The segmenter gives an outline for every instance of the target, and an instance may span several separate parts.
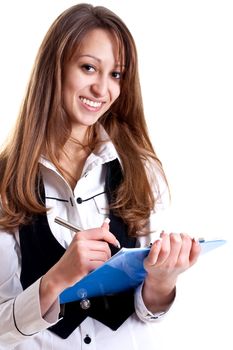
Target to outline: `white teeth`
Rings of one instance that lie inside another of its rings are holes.
[[[100,102],[95,102],[85,98],[81,97],[80,99],[83,103],[95,108],[100,107],[102,103]]]

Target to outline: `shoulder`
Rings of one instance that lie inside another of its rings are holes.
[[[19,257],[18,256],[19,248],[14,234],[7,233],[4,231],[0,231],[0,267],[1,265],[0,274],[0,284],[9,279],[12,275],[16,273],[18,266]]]
[[[14,234],[8,233],[6,231],[2,230],[0,230],[0,253],[1,253],[5,252],[3,251],[6,250],[10,249],[14,247],[16,243],[17,242]],[[1,258],[1,254],[0,254],[0,258]]]

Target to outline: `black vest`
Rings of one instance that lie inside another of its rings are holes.
[[[52,233],[49,227],[46,214],[42,215],[34,215],[31,223],[23,226],[19,228],[20,245],[22,257],[22,266],[20,279],[24,290],[48,271],[61,257],[66,251],[55,238]],[[134,311],[134,289],[124,292],[102,297],[91,298],[91,307],[84,311],[80,306],[80,302],[72,302],[65,304],[63,318],[56,324],[48,329],[65,339],[78,327],[85,318],[89,316],[101,322],[113,330],[117,330]],[[122,173],[118,159],[107,163],[105,187],[109,203],[113,202],[114,192],[122,180]],[[122,247],[135,247],[136,239],[127,236],[127,227],[125,223],[110,210],[110,230],[116,237],[119,241]],[[45,201],[43,190],[40,197]],[[112,249],[112,255],[116,252]]]

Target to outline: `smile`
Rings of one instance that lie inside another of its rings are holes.
[[[103,102],[99,102],[93,101],[83,97],[80,97],[80,100],[86,105],[94,108],[98,108],[101,107],[102,103]]]

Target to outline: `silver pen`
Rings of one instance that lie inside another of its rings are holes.
[[[83,231],[84,230],[75,225],[70,223],[67,221],[57,216],[58,217],[55,217],[54,221],[62,226],[63,226],[75,232]],[[116,241],[116,245],[113,244],[113,246],[119,250],[121,246],[120,245],[119,241],[117,239]],[[110,220],[107,217],[105,220],[106,223],[109,223]],[[109,245],[112,245],[110,242]]]
[[[58,224],[67,228],[75,232],[82,231],[84,231],[79,227],[78,227],[75,225],[57,216],[54,221]]]

